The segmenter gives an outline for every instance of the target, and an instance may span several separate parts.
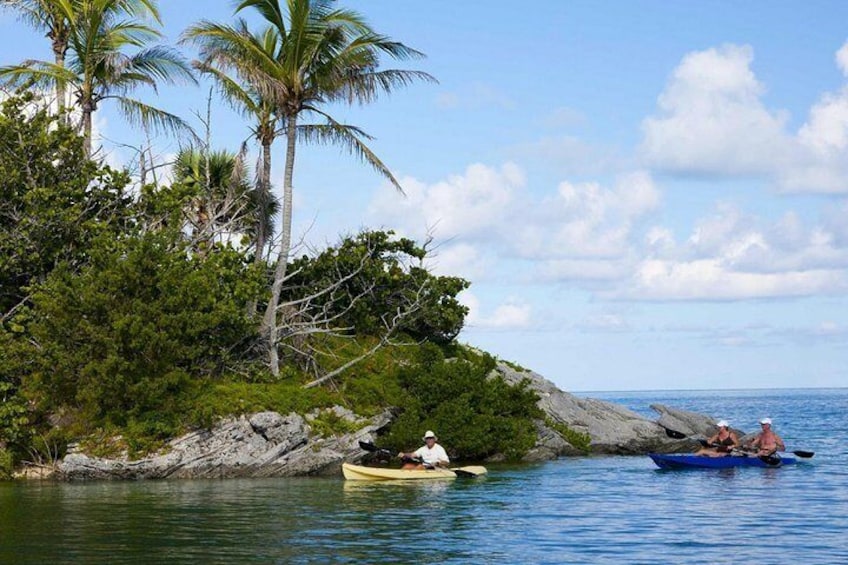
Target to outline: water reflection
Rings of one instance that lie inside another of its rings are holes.
[[[730,469],[695,471],[658,471],[646,457],[607,457],[556,461],[544,465],[493,468],[485,479],[433,481],[346,482],[340,479],[262,479],[258,480],[22,485],[0,485],[0,563],[78,562],[99,563],[175,562],[179,563],[389,563],[404,561],[479,563],[647,562],[674,554],[680,563],[697,562],[697,546],[707,550],[726,543],[727,532],[734,532],[734,558],[745,560],[764,556],[756,548],[762,538],[790,540],[799,533],[817,539],[817,547],[804,547],[805,555],[822,563],[836,558],[846,523],[845,475],[827,474],[809,464],[775,469]],[[774,496],[792,490],[794,497]]]

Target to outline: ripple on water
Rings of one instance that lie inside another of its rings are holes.
[[[463,480],[354,484],[333,478],[117,483],[0,485],[0,563],[396,563],[400,562],[481,563],[726,563],[804,560],[809,563],[848,563],[848,472],[845,467],[848,444],[848,391],[793,396],[785,393],[674,393],[692,409],[745,422],[765,413],[772,414],[791,449],[816,450],[816,457],[779,469],[661,471],[646,457],[599,457],[568,459],[537,465],[492,465],[486,478]],[[639,402],[660,401],[643,396]]]

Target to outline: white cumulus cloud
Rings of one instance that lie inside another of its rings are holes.
[[[674,72],[658,101],[659,115],[644,120],[642,152],[649,163],[660,168],[673,171],[722,175],[761,173],[772,171],[774,162],[789,152],[789,140],[784,132],[786,113],[769,111],[760,100],[765,88],[757,79],[750,67],[753,60],[753,49],[748,46],[725,45],[720,47],[687,54]]]
[[[848,248],[837,243],[836,238],[821,225],[806,227],[794,213],[788,213],[771,224],[726,204],[718,205],[716,211],[695,224],[690,235],[679,244],[671,233],[661,228],[653,228],[645,241],[644,256],[634,264],[631,280],[621,281],[617,289],[608,294],[621,298],[655,300],[735,300],[845,293],[848,289]]]
[[[370,205],[368,215],[378,223],[404,227],[405,231],[419,238],[430,232],[435,232],[441,241],[457,237],[471,238],[483,236],[504,222],[525,183],[523,172],[515,164],[507,163],[497,169],[480,164],[470,165],[463,174],[451,176],[430,185],[413,178],[405,178],[400,181],[407,195],[405,199],[385,185]]]
[[[682,174],[715,176],[756,175],[771,181],[782,191],[848,193],[848,84],[835,92],[823,93],[810,109],[806,119],[796,133],[787,129],[788,112],[766,108],[762,99],[765,89],[752,70],[753,49],[746,45],[725,45],[687,54],[672,74],[658,101],[658,112],[642,121],[643,137],[640,152],[646,163],[658,169]],[[848,41],[837,52],[835,58],[838,67],[848,78]]]
[[[537,205],[532,217],[519,230],[514,242],[523,256],[554,261],[578,258],[613,258],[625,256],[628,252],[634,224],[657,207],[660,201],[660,194],[649,174],[643,170],[620,176],[611,187],[605,187],[598,183],[560,183],[556,195],[547,198]]]
[[[719,259],[703,259],[687,262],[675,262],[653,260],[643,261],[635,275],[633,284],[624,297],[652,300],[734,300],[799,296],[845,292],[848,288],[845,274],[831,270],[796,271],[779,273],[764,273],[738,272],[727,269]]]
[[[466,319],[466,326],[477,329],[498,330],[523,329],[530,327],[532,320],[532,310],[530,305],[520,300],[512,298],[501,304],[497,305],[491,313],[487,315],[483,310],[481,303],[477,296],[467,290],[459,295],[460,302],[469,308],[469,313]]]

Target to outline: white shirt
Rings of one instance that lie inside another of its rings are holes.
[[[421,459],[423,463],[435,466],[437,462],[450,463],[449,458],[446,452],[442,446],[434,442],[432,449],[425,445],[416,450],[414,454]]]

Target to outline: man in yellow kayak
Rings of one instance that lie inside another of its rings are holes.
[[[433,431],[427,430],[424,435],[423,441],[425,445],[410,453],[400,452],[397,456],[404,460],[413,459],[420,460],[420,463],[416,462],[405,462],[402,469],[421,469],[441,467],[447,467],[450,462],[448,455],[442,446],[437,443],[437,439]]]

